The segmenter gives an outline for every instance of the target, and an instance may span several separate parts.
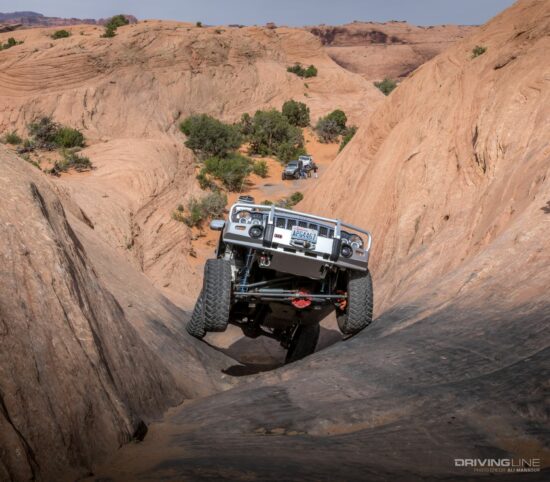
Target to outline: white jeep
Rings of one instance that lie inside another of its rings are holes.
[[[256,205],[251,197],[242,197],[230,209],[227,221],[213,220],[210,227],[221,232],[215,259],[206,260],[203,286],[187,328],[188,333],[198,338],[204,337],[207,332],[225,331],[229,323],[239,326],[248,337],[268,336],[277,340],[287,349],[287,362],[292,362],[314,352],[320,332],[319,322],[335,309],[340,330],[345,335],[357,334],[372,322],[373,298],[372,280],[368,267],[372,238],[369,232],[341,221],[266,205]]]
[[[303,168],[307,171],[313,169],[314,162],[313,161],[313,157],[309,155],[300,155],[298,159],[298,160],[302,162],[303,166]]]

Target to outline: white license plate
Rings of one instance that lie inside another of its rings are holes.
[[[291,240],[300,241],[305,241],[310,243],[315,244],[317,240],[317,231],[311,229],[305,228],[298,226],[294,226],[292,230],[291,236]]]

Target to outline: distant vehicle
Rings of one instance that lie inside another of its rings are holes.
[[[307,171],[313,169],[314,161],[313,162],[313,157],[309,155],[301,155],[298,160],[302,162],[303,164],[303,168]]]
[[[255,202],[255,198],[249,195],[242,195],[238,197],[238,202],[243,203],[254,204]]]
[[[293,160],[288,163],[285,167],[282,174],[282,180],[291,179],[300,179],[300,173],[303,168],[303,162],[299,160]]]
[[[319,322],[335,309],[340,331],[345,335],[353,335],[367,327],[372,321],[373,295],[372,282],[368,264],[372,240],[369,232],[341,221],[271,206],[252,204],[248,198],[239,201],[231,207],[227,220],[212,220],[211,229],[221,231],[216,256],[206,262],[203,286],[187,328],[188,333],[200,339],[208,332],[224,332],[229,323],[239,326],[247,337],[267,336],[280,342],[287,351],[286,362],[295,361],[314,352],[320,332]]]

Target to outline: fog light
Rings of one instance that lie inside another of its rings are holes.
[[[344,257],[349,258],[351,257],[353,253],[353,249],[348,245],[343,245],[341,249],[341,253]]]
[[[250,237],[255,238],[257,238],[256,239],[261,237],[263,232],[263,228],[260,226],[252,226],[249,231],[249,233]]]

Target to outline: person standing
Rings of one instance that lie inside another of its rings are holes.
[[[318,176],[318,167],[316,163],[313,163],[313,165],[312,169],[314,173],[314,176],[317,180]]]

